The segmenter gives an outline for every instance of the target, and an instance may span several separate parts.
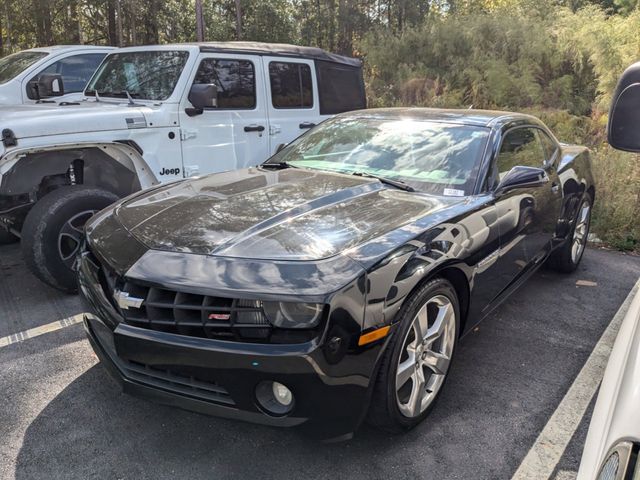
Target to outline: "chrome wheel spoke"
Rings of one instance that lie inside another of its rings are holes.
[[[449,303],[439,308],[436,318],[433,323],[433,325],[428,329],[426,334],[424,338],[428,343],[432,343],[436,340],[441,337],[444,332],[446,326],[451,319],[454,314],[452,305]]]
[[[426,393],[425,384],[424,374],[421,367],[416,370],[416,375],[414,381],[410,399],[408,403],[408,409],[411,413],[411,416],[418,416],[422,411],[422,407],[424,398]]]
[[[438,375],[442,375],[446,374],[451,359],[444,354],[432,351],[426,351],[423,361],[424,365]]]
[[[417,339],[424,339],[428,333],[429,328],[428,321],[428,316],[427,303],[420,309],[414,321],[414,326]]]
[[[412,356],[399,365],[396,377],[396,390],[398,390],[404,386],[415,374],[416,369],[415,360]]]

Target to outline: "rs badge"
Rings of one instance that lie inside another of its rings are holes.
[[[131,297],[129,293],[125,292],[115,289],[113,296],[117,304],[121,309],[139,308],[143,305],[144,299],[142,298]]]

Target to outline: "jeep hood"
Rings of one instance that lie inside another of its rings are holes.
[[[376,180],[315,170],[287,169],[276,171],[251,168],[181,182],[156,189],[125,201],[114,209],[117,220],[140,242],[153,249],[230,257],[293,260],[316,260],[332,256],[382,235],[461,200],[401,191],[384,185]]]
[[[116,130],[126,130],[130,128],[138,128],[146,126],[145,112],[150,112],[150,108],[143,106],[130,107],[125,104],[118,104],[103,102],[83,101],[76,104],[64,105],[52,103],[32,104],[0,107],[0,129],[10,129],[18,140],[33,137]]]

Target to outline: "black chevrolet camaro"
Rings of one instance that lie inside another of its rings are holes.
[[[427,417],[443,387],[459,339],[528,278],[545,261],[564,273],[576,269],[585,248],[595,191],[587,148],[560,144],[540,120],[523,114],[469,110],[375,109],[339,115],[310,130],[259,167],[190,179],[150,189],[125,199],[96,215],[86,226],[86,241],[78,261],[80,289],[91,309],[84,323],[95,352],[128,392],[189,410],[277,426],[298,426],[326,439],[347,439],[364,419],[388,431],[404,431]]]

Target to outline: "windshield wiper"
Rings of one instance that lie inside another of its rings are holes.
[[[261,164],[261,167],[266,168],[282,169],[291,168],[301,168],[296,166],[295,166],[285,161],[280,161],[282,162],[269,162]]]
[[[402,190],[411,192],[415,192],[414,188],[402,181],[398,180],[394,180],[387,178],[364,172],[357,172],[359,171],[351,173],[353,175],[368,178],[378,179],[377,180],[384,184],[389,185]]]

